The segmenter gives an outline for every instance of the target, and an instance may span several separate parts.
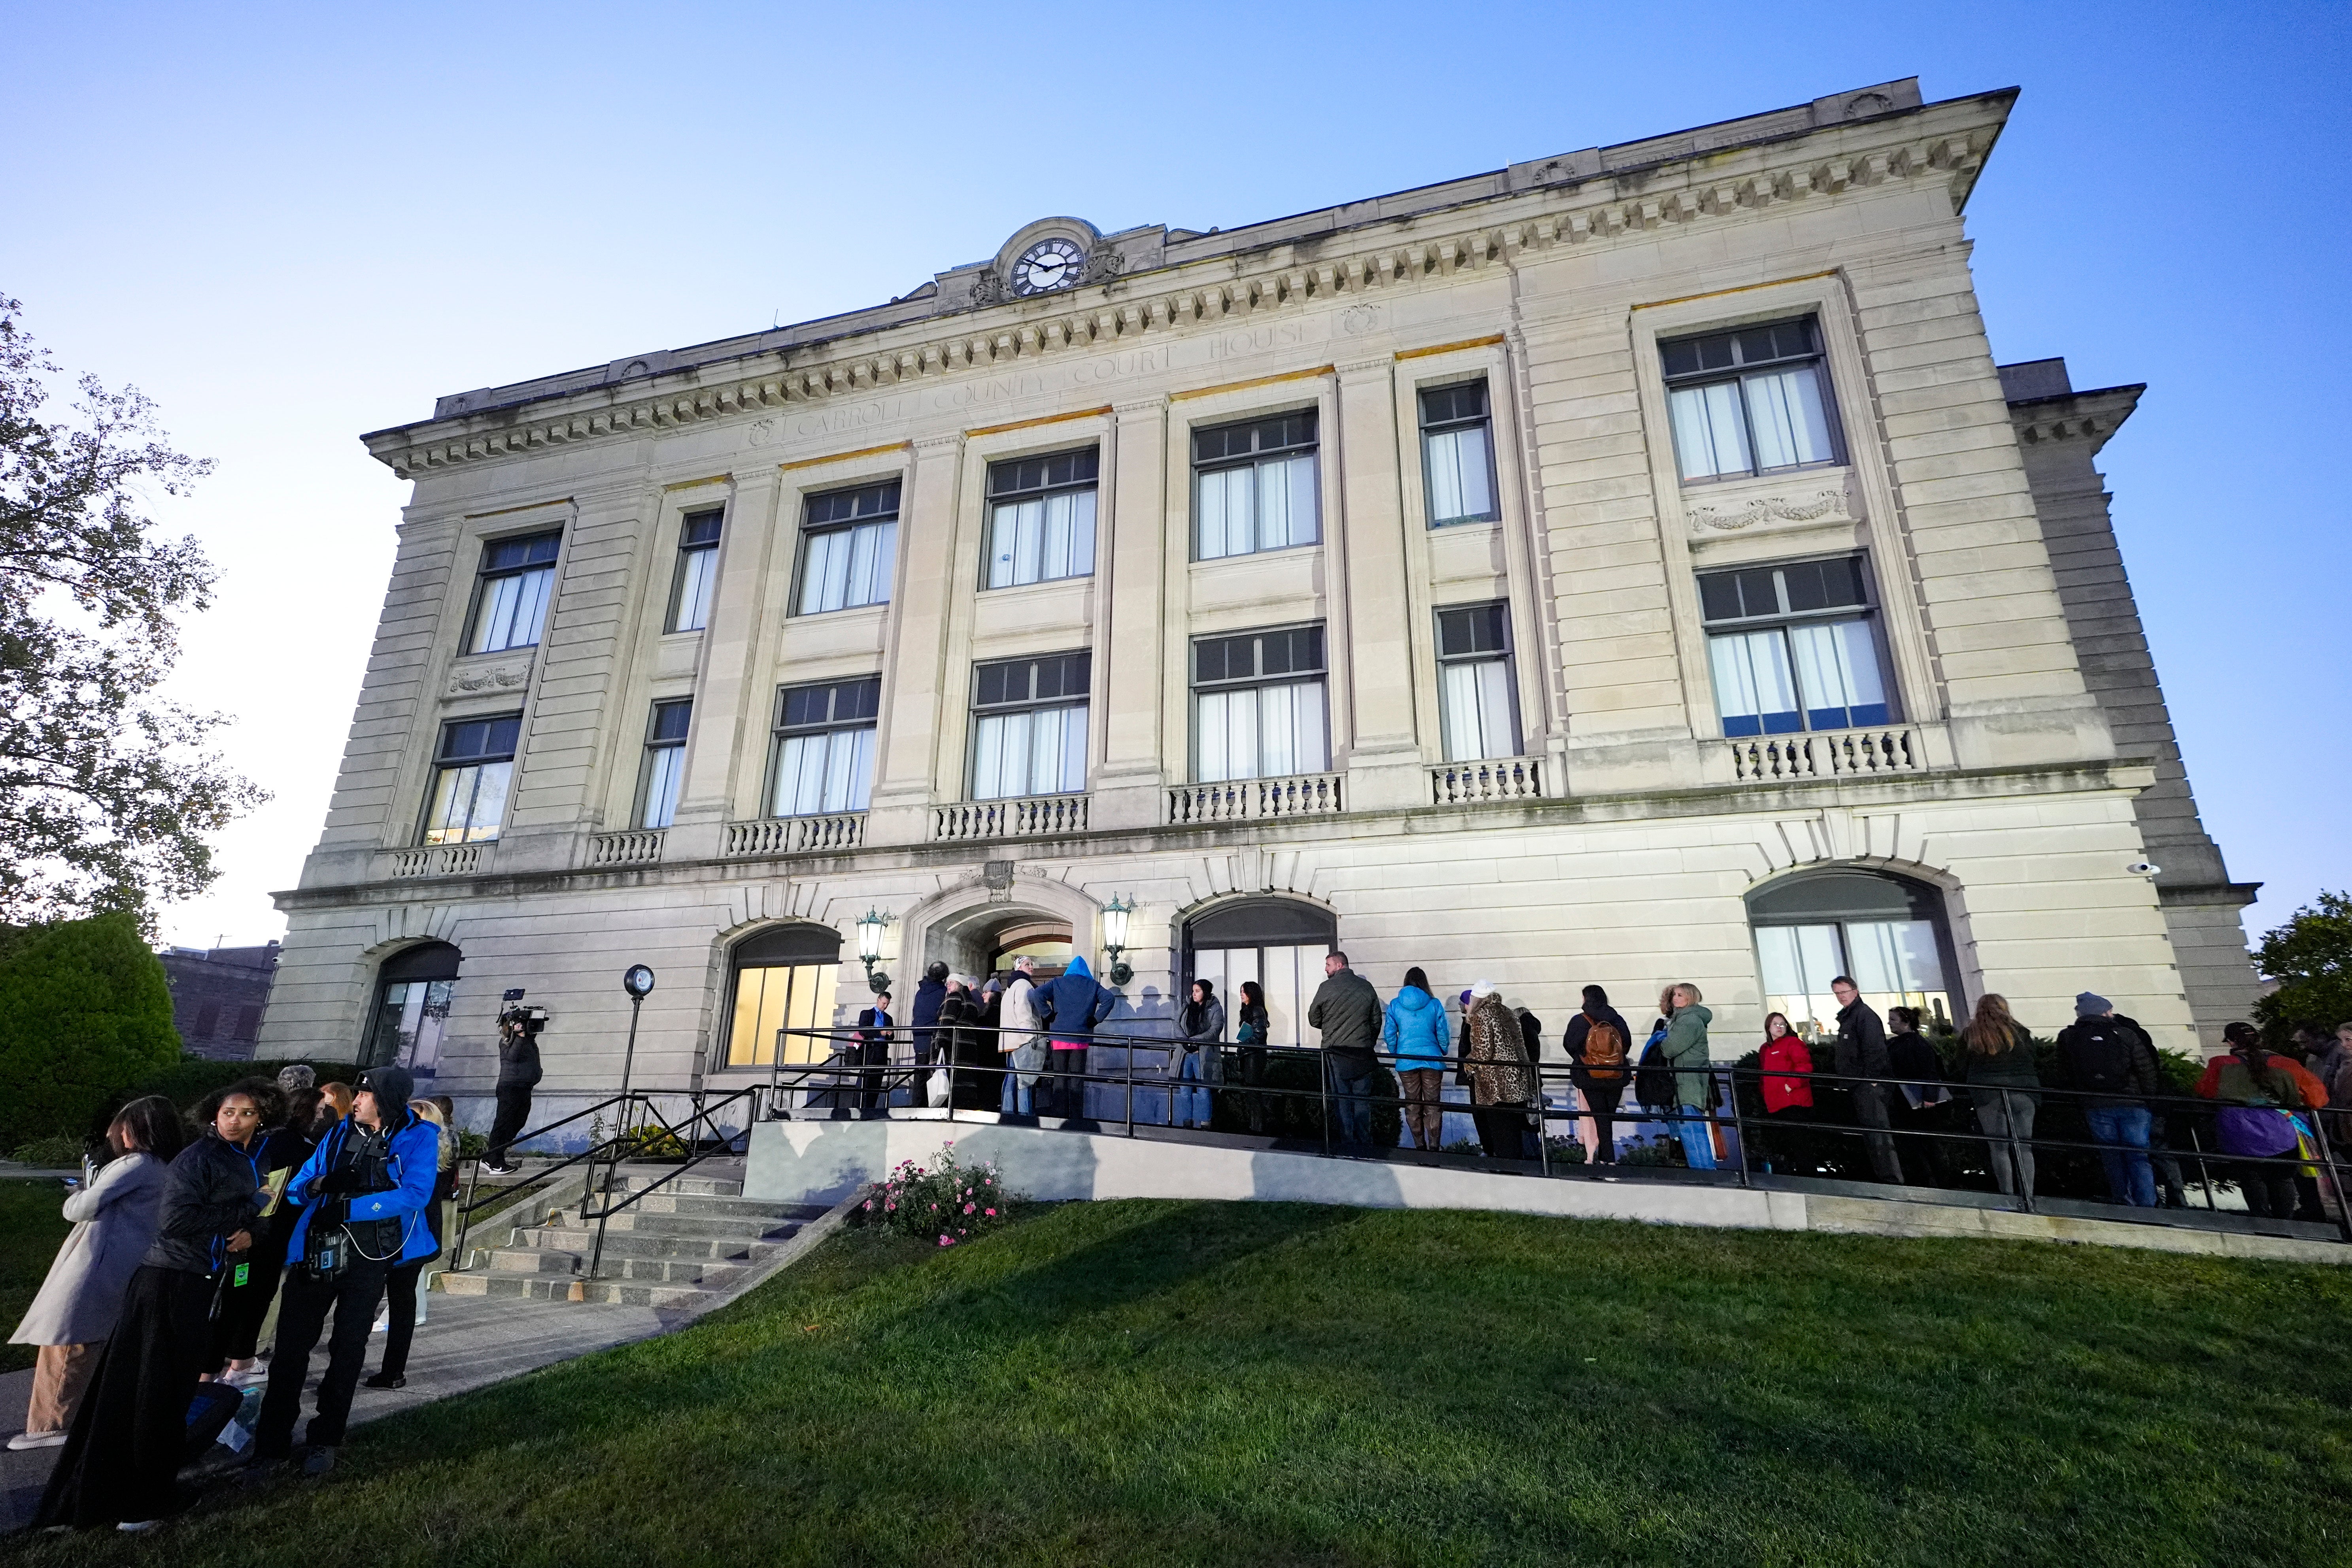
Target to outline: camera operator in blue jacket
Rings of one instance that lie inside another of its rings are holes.
[[[331,1469],[363,1363],[371,1328],[392,1268],[438,1251],[425,1215],[438,1180],[439,1130],[409,1109],[414,1078],[405,1068],[385,1066],[361,1075],[352,1115],[333,1128],[288,1184],[283,1202],[303,1205],[289,1237],[276,1349],[256,1435],[256,1462],[267,1466],[288,1458],[310,1358],[331,1310],[334,1320],[328,1368],[319,1388],[316,1415],[308,1428],[304,1473],[320,1476]]]

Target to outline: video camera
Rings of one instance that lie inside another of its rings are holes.
[[[517,988],[505,991],[497,1021],[502,1031],[507,1031],[534,1038],[543,1030],[549,1020],[549,1014],[544,1007],[522,1005],[523,989]]]

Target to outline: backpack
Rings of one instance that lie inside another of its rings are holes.
[[[1590,1023],[1584,1044],[1584,1064],[1589,1077],[1597,1081],[1615,1082],[1624,1079],[1627,1045],[1625,1039],[1614,1025],[1604,1021]]]
[[[1654,1035],[1643,1049],[1634,1077],[1636,1102],[1646,1108],[1669,1110],[1679,1104],[1675,1072],[1667,1063],[1664,1052],[1664,1031]]]
[[[2073,1087],[2094,1093],[2124,1094],[2131,1092],[2136,1042],[2129,1034],[2108,1020],[2102,1020],[2080,1033],[2068,1064],[2077,1080]]]

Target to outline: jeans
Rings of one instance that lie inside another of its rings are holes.
[[[1717,1168],[1710,1124],[1705,1120],[1706,1112],[1699,1107],[1685,1105],[1680,1108],[1680,1114],[1669,1116],[1667,1120],[1682,1143],[1689,1169],[1712,1170]]]
[[[1326,1056],[1337,1117],[1336,1141],[1343,1144],[1370,1145],[1372,1140],[1370,1101],[1374,1068],[1372,1061],[1350,1062],[1335,1056]]]
[[[256,1435],[256,1450],[262,1458],[282,1458],[290,1452],[292,1427],[299,1410],[310,1357],[331,1310],[334,1319],[328,1367],[318,1390],[316,1414],[306,1432],[309,1443],[331,1447],[342,1442],[353,1394],[361,1375],[373,1318],[385,1291],[391,1262],[354,1259],[336,1279],[321,1280],[301,1267],[289,1268],[284,1279],[278,1340]]]
[[[528,1121],[531,1107],[532,1090],[530,1087],[499,1085],[495,1089],[496,1110],[487,1152],[487,1163],[505,1166],[509,1145],[523,1131]]]
[[[1172,1092],[1172,1114],[1174,1125],[1205,1128],[1211,1124],[1213,1111],[1210,1089],[1199,1087],[1184,1088],[1186,1084],[1199,1085],[1203,1078],[1202,1053],[1198,1049],[1181,1051],[1175,1079],[1178,1086]]]
[[[2035,1163],[2031,1142],[2036,1106],[2028,1094],[2003,1090],[1989,1091],[1976,1090],[1976,1118],[1988,1141],[1988,1158],[2000,1193],[2015,1195],[2021,1189],[2025,1196],[2032,1197],[2035,1181]],[[2017,1142],[2013,1152],[2010,1141],[2012,1131]]]
[[[1006,1070],[1003,1076],[1000,1110],[1002,1114],[1031,1115],[1034,1113],[1033,1085],[1022,1082],[1017,1071]]]
[[[2085,1106],[2084,1113],[2094,1141],[2102,1145],[2100,1152],[2108,1185],[2116,1201],[2133,1206],[2156,1207],[2154,1179],[2147,1154],[2150,1122],[2149,1111],[2143,1106]]]

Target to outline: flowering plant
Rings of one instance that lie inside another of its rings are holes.
[[[993,1163],[966,1165],[957,1162],[951,1144],[944,1146],[928,1168],[913,1161],[903,1162],[882,1182],[873,1184],[855,1215],[861,1225],[933,1242],[939,1248],[960,1245],[1004,1224],[1022,1199],[1006,1189]]]

